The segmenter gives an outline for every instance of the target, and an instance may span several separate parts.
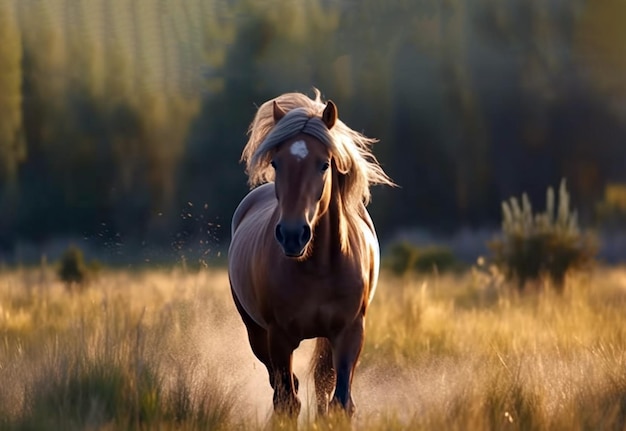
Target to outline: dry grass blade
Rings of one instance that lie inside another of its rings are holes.
[[[393,278],[385,274],[368,316],[365,348],[355,378],[355,400],[360,410],[352,425],[339,416],[324,420],[315,420],[312,383],[306,375],[311,344],[305,344],[296,354],[296,371],[302,382],[300,394],[305,406],[297,425],[298,430],[393,430],[470,429],[555,430],[624,429],[626,422],[626,271],[617,269],[603,269],[571,281],[571,288],[562,296],[550,291],[525,296],[491,286],[489,279],[474,274]],[[80,292],[68,292],[53,275],[16,269],[0,274],[0,428],[10,430],[35,429],[101,430],[154,429],[296,429],[296,423],[271,420],[271,392],[265,371],[249,351],[243,327],[232,305],[226,274],[218,270],[129,273],[115,272],[103,273],[97,282]]]

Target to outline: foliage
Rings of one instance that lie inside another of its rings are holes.
[[[600,228],[611,230],[613,229],[618,230],[626,227],[626,184],[620,183],[614,183],[605,185],[604,195],[603,199],[596,204],[595,211],[596,220]]]
[[[459,267],[459,263],[451,250],[444,246],[437,245],[422,247],[418,247],[406,241],[401,241],[391,245],[387,255],[383,261],[383,265],[388,268],[394,273],[398,275],[405,275],[412,272],[424,273],[428,273],[433,271],[442,272],[450,271]]]
[[[3,42],[0,46],[0,117],[0,176],[0,184],[8,182],[12,185],[15,181],[18,166],[26,157],[26,147],[24,139],[22,112],[22,96],[21,92],[22,80],[22,48],[21,33],[17,23],[15,10],[17,7],[8,2],[0,2],[0,38]]]
[[[425,1],[299,1],[203,0],[146,2],[74,0],[69,10],[65,0],[41,0],[38,8],[23,0],[0,1],[0,157],[0,249],[12,248],[19,240],[42,241],[53,236],[82,235],[102,242],[136,241],[171,245],[171,234],[181,231],[181,212],[187,203],[208,204],[207,214],[213,220],[231,213],[246,190],[244,174],[237,162],[255,106],[285,91],[308,91],[315,85],[338,104],[341,117],[352,127],[382,141],[374,151],[396,182],[404,188],[376,196],[370,211],[381,233],[390,234],[398,223],[450,228],[462,221],[477,224],[497,220],[499,211],[488,203],[528,183],[531,198],[543,195],[543,186],[555,172],[570,177],[583,208],[592,206],[607,181],[615,181],[625,157],[623,114],[615,94],[624,94],[622,41],[625,6],[618,0],[561,3],[487,0]],[[224,222],[217,230],[220,239],[229,235]]]
[[[509,280],[517,280],[520,290],[524,288],[526,281],[539,279],[546,276],[551,280],[558,291],[563,289],[566,276],[569,272],[587,267],[592,262],[597,250],[597,245],[593,235],[579,231],[576,211],[570,211],[570,197],[566,187],[566,183],[563,179],[559,188],[558,208],[555,204],[555,197],[553,189],[549,187],[546,194],[546,212],[534,214],[527,194],[522,195],[521,206],[515,196],[502,203],[502,233],[500,237],[489,244],[492,251],[495,264],[504,272]]]
[[[76,285],[83,286],[92,279],[101,269],[100,265],[96,260],[92,261],[88,264],[85,262],[84,255],[81,249],[75,245],[70,245],[63,254],[60,260],[58,271],[58,278],[65,283],[69,288]]]

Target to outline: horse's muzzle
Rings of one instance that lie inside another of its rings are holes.
[[[311,229],[307,223],[293,223],[281,222],[276,225],[275,234],[276,239],[283,249],[284,252],[287,257],[301,257],[311,239]]]

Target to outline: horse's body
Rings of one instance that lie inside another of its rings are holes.
[[[337,119],[336,107],[330,102],[325,106],[317,96],[315,101],[301,94],[290,93],[262,105],[251,126],[251,136],[243,155],[252,185],[265,183],[250,192],[239,205],[232,219],[232,240],[229,252],[229,274],[234,301],[247,329],[251,347],[257,357],[267,368],[274,393],[275,411],[297,415],[301,406],[297,396],[298,382],[292,372],[292,353],[303,339],[318,338],[315,356],[315,383],[319,413],[325,413],[333,390],[332,403],[352,414],[355,408],[350,392],[353,371],[363,343],[365,314],[376,287],[379,265],[379,248],[373,224],[365,206],[369,199],[369,185],[377,183],[392,184],[366,148],[372,141],[351,130]]]
[[[231,252],[239,255],[239,261],[232,265],[231,279],[236,298],[247,314],[257,324],[265,328],[275,324],[298,340],[320,337],[331,337],[336,326],[344,327],[357,316],[364,301],[368,303],[375,290],[378,267],[378,247],[372,223],[365,209],[356,229],[362,235],[354,234],[352,248],[364,254],[356,259],[343,257],[339,249],[338,233],[334,231],[330,220],[333,209],[318,224],[314,232],[315,242],[308,258],[303,260],[285,258],[279,244],[273,240],[274,228],[278,221],[277,201],[274,196],[274,184],[268,183],[257,188],[247,195],[240,205],[233,221],[234,238]]]

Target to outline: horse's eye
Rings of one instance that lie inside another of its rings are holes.
[[[329,167],[329,162],[325,162],[322,164],[321,171],[321,172],[325,172]]]

